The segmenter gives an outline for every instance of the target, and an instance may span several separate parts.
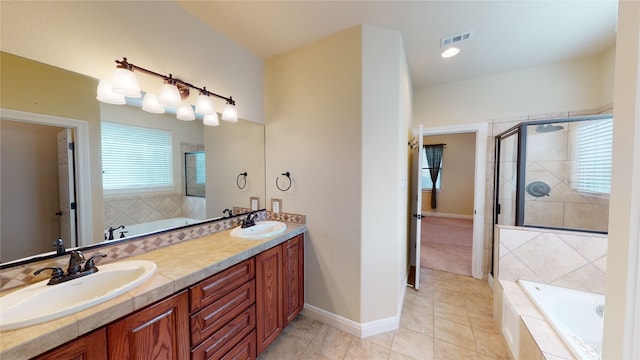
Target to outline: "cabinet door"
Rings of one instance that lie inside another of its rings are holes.
[[[302,234],[291,239],[283,244],[284,258],[284,289],[283,293],[284,301],[284,328],[302,311],[304,304],[304,239]]]
[[[107,360],[107,349],[106,330],[102,328],[90,334],[83,336],[61,346],[45,354],[36,357],[31,360],[88,360]]]
[[[283,328],[283,297],[282,293],[283,287],[282,267],[283,247],[280,245],[256,255],[256,302],[257,352],[259,354],[279,335]]]
[[[186,292],[182,292],[126,317],[109,326],[107,330],[109,354],[109,359],[162,360],[179,360],[188,359],[190,354],[189,343],[189,337],[188,296]]]

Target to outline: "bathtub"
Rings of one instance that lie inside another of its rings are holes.
[[[157,232],[157,231],[175,228],[202,222],[202,220],[184,217],[178,217],[176,218],[164,219],[138,224],[126,225],[125,229],[121,229],[114,231],[114,240],[120,238],[120,232],[126,230],[125,237],[130,237],[150,233]]]
[[[566,345],[578,359],[601,360],[604,319],[604,309],[605,299],[603,295],[591,293],[523,280],[517,280],[525,292],[555,330]]]

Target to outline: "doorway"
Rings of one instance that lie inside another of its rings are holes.
[[[471,269],[473,230],[475,151],[475,132],[464,132],[463,133],[432,135],[425,136],[423,141],[426,151],[422,151],[423,159],[422,179],[423,191],[422,201],[421,252],[421,266],[432,269],[468,276],[472,276]],[[430,173],[430,165],[426,155],[431,147],[442,147],[442,158],[434,191]]]
[[[473,197],[473,212],[472,217],[473,221],[472,230],[473,237],[471,255],[471,275],[475,278],[482,279],[484,275],[483,267],[483,263],[485,204],[486,170],[487,134],[488,123],[470,124],[421,129],[413,132],[416,136],[425,137],[423,136],[469,133],[475,133],[475,146],[474,167],[473,176],[474,180]],[[410,264],[416,264],[416,271],[420,266],[420,255],[421,251],[411,253]],[[412,238],[418,238],[421,234],[422,221],[417,221],[418,226],[412,226]],[[422,183],[412,184],[412,192],[416,192],[416,188],[421,192]],[[417,283],[419,278],[419,271],[412,272],[414,283]],[[423,214],[418,214],[420,219]],[[411,248],[415,245],[410,243]]]
[[[39,243],[39,251],[27,252],[27,256],[53,250],[52,245],[57,236],[72,230],[75,236],[66,235],[67,239],[63,238],[65,247],[83,246],[87,241],[91,242],[92,236],[90,175],[82,169],[88,169],[88,122],[84,121],[53,116],[18,111],[1,108],[2,120],[36,129],[51,129],[53,146],[51,151],[54,158],[48,166],[52,168],[50,175],[40,175],[45,183],[61,184],[67,186],[66,191],[62,191],[57,199],[68,199],[66,207],[58,203],[50,205],[56,209],[45,214],[49,218],[70,218],[65,220],[68,224],[61,228],[60,221],[56,221],[57,230],[43,237],[33,236],[25,236],[28,230],[34,230],[33,223],[42,223],[33,219],[33,211],[25,210],[32,215],[26,217],[25,226],[20,228],[18,222],[12,221],[13,227],[20,235],[20,242],[24,243],[26,238],[35,238]],[[25,202],[21,200],[10,203],[5,203],[5,198],[11,191],[3,192],[3,206],[16,210],[16,206]],[[36,144],[23,150],[22,157],[29,158],[38,146],[36,139]],[[58,168],[65,165],[67,179],[58,178],[60,172]],[[66,143],[72,137],[74,141],[74,151],[70,151]],[[16,154],[10,150],[6,153],[13,160]],[[9,237],[2,235],[2,243],[9,242]],[[55,136],[60,130],[64,130],[60,137]],[[75,180],[75,185],[69,184],[67,180]],[[58,193],[60,189],[47,190]],[[22,176],[27,180],[33,180],[28,177]],[[61,153],[65,153],[63,157],[58,157]],[[34,169],[40,166],[34,163]],[[2,215],[10,213],[2,211]],[[75,224],[71,220],[77,220]]]

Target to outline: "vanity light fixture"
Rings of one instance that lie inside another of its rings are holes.
[[[211,96],[226,100],[226,104],[221,119],[230,122],[238,122],[238,117],[235,102],[231,97],[227,97],[211,92],[204,87],[200,88],[182,80],[174,78],[172,74],[164,75],[138,66],[128,62],[126,57],[121,60],[115,60],[117,67],[110,82],[106,80],[100,80],[97,91],[97,99],[102,102],[112,104],[121,105],[126,103],[125,97],[134,98],[140,98],[142,95],[138,81],[133,72],[137,71],[163,79],[164,83],[158,95],[147,93],[143,100],[142,110],[152,113],[165,113],[165,106],[177,108],[177,118],[186,121],[194,120],[196,113],[204,116],[203,124],[210,126],[219,126],[219,120]],[[189,96],[190,89],[198,90],[199,94],[195,108],[195,114],[192,105],[181,102]]]

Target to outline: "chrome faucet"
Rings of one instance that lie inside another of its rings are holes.
[[[258,214],[254,212],[249,212],[246,217],[245,219],[240,221],[241,225],[241,228],[246,228],[251,227],[255,225],[255,219],[257,218]]]
[[[57,240],[53,242],[53,247],[56,248],[56,254],[58,255],[62,255],[66,252],[63,241],[61,238],[58,238]]]
[[[97,272],[99,270],[95,265],[95,259],[101,257],[107,257],[103,254],[97,254],[85,261],[84,255],[79,251],[73,251],[72,250],[66,275],[60,267],[53,266],[40,269],[34,272],[34,275],[38,275],[45,270],[52,270],[52,275],[47,285],[53,285],[61,283],[81,277]],[[83,270],[82,266],[83,262],[85,265]]]

